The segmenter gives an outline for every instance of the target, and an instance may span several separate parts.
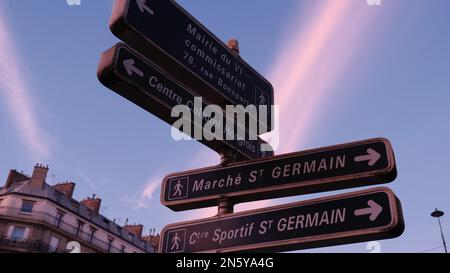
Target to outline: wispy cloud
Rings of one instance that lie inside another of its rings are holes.
[[[96,193],[102,188],[109,184],[108,183],[106,180],[101,180],[93,178],[93,177],[86,172],[80,169],[76,169],[76,173],[79,177],[81,180],[81,182],[85,183],[89,188],[90,190],[95,192]]]
[[[127,196],[121,200],[131,205],[133,209],[137,210],[140,209],[146,209],[150,208],[152,203],[155,199],[155,195],[159,196],[159,190],[164,177],[169,174],[168,167],[160,167],[151,177],[151,178],[146,181],[141,188],[138,189],[133,196]],[[213,151],[205,149],[200,151],[195,155],[191,157],[191,160],[187,161],[185,165],[180,168],[183,170],[197,168],[219,164],[218,163],[219,156]]]
[[[280,139],[280,153],[293,152],[305,145],[305,139],[311,138],[310,133],[317,127],[318,121],[326,115],[326,107],[332,103],[339,103],[339,98],[345,91],[335,89],[345,73],[352,73],[351,65],[354,58],[363,56],[364,36],[376,25],[373,21],[377,16],[377,12],[363,1],[318,1],[316,5],[308,7],[309,14],[305,17],[299,16],[287,25],[291,34],[281,41],[286,46],[280,50],[270,77],[275,87],[276,102],[280,107],[281,134]],[[304,10],[304,5],[299,6]]]
[[[26,82],[26,74],[21,66],[22,63],[19,55],[16,51],[13,35],[10,33],[11,29],[7,24],[2,6],[0,4],[0,93],[4,100],[4,104],[13,118],[17,128],[18,134],[30,152],[30,155],[33,159],[40,160],[47,158],[50,153],[50,144],[48,140],[49,135],[43,130],[37,117],[34,102],[35,98],[33,98]]]
[[[122,201],[131,205],[132,209],[135,210],[145,209],[149,209],[155,200],[156,198],[159,204],[159,190],[164,176],[163,168],[158,173],[149,178],[145,184],[140,188],[131,196],[125,196]]]

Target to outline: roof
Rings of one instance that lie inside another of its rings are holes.
[[[70,199],[65,195],[55,190],[51,185],[44,183],[44,187],[41,189],[32,188],[30,185],[30,178],[13,170],[13,176],[10,185],[0,188],[0,197],[3,196],[13,194],[17,194],[46,199],[52,201],[67,210],[68,210],[89,222],[94,224],[122,239],[143,250],[149,252],[154,252],[153,248],[150,244],[139,238],[134,234],[131,233],[121,226],[110,220],[106,217],[100,214],[95,214],[88,208],[76,200],[71,198]]]

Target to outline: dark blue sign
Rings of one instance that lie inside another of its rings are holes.
[[[206,98],[212,103],[221,105],[226,104],[246,106],[250,105],[271,107],[274,103],[273,89],[272,85],[242,59],[233,52],[213,34],[174,1],[170,0],[154,0],[150,1],[140,0],[116,0],[114,6],[113,13],[110,23],[110,28],[115,35],[154,62],[163,69],[193,90],[197,94]],[[267,128],[272,130],[272,111],[267,111]]]
[[[360,242],[370,240],[377,240],[398,237],[403,233],[404,225],[400,202],[390,190],[385,188],[380,188],[342,195],[329,197],[254,211],[184,223],[169,225],[162,231],[160,245],[160,252],[165,253],[233,252],[252,252],[287,251]]]
[[[189,89],[162,71],[153,63],[123,44],[118,44],[101,55],[102,56],[98,70],[98,79],[107,87],[158,117],[171,125],[179,119],[170,116],[173,108],[178,105],[184,105],[192,109],[195,97],[194,93]],[[249,135],[244,136],[246,140],[238,140],[236,129],[231,136],[224,120],[223,122],[223,140],[208,140],[203,136],[199,141],[209,147],[219,152],[226,148],[234,150],[240,159],[251,159],[260,158],[273,155],[272,151],[266,152],[261,150],[261,144],[267,144],[261,140],[249,140]],[[200,114],[192,112],[191,134],[195,131],[196,127],[202,128],[208,120],[200,118],[200,123],[195,122],[194,115]],[[210,104],[208,101],[203,100],[202,110]],[[228,140],[224,136],[228,136],[232,140]]]
[[[260,160],[256,160],[233,164],[225,167],[218,166],[203,169],[171,174],[163,179],[161,200],[162,204],[174,210],[184,210],[217,205],[217,198],[234,198],[236,202],[245,202],[303,194],[385,183],[393,181],[397,175],[395,160],[391,144],[387,139],[381,138],[367,140],[272,157]]]

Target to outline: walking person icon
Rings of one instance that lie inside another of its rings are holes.
[[[261,93],[259,97],[259,105],[266,105],[266,99],[264,95],[264,94]]]
[[[180,196],[182,196],[182,189],[184,188],[182,184],[181,185],[181,181],[178,181],[178,182],[174,187],[175,192],[173,193],[173,197]]]
[[[162,235],[164,239],[163,248],[166,253],[180,253],[185,251],[186,243],[186,236],[187,230],[183,228],[182,229],[178,229],[169,231],[163,235]]]
[[[189,178],[185,177],[176,177],[178,178],[170,179],[168,184],[164,191],[166,195],[168,200],[179,200],[183,199],[188,198],[189,190]]]
[[[175,233],[175,234],[172,239],[172,245],[170,250],[172,251],[176,251],[180,249],[180,245],[181,239],[178,234],[179,233]]]

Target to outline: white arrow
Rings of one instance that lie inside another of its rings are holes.
[[[361,209],[357,210],[354,211],[355,216],[361,216],[370,215],[369,219],[371,220],[369,221],[375,221],[383,210],[383,208],[373,200],[369,200],[368,203],[368,208]]]
[[[143,12],[147,11],[150,15],[154,15],[154,11],[149,7],[146,4],[147,1],[145,0],[136,0],[136,2],[141,12]]]
[[[133,74],[134,73],[142,77],[144,76],[144,73],[142,71],[135,67],[135,60],[133,59],[128,59],[123,61],[123,65],[124,65],[127,72],[131,77]]]
[[[374,166],[378,161],[381,157],[381,155],[376,151],[370,148],[367,151],[368,154],[360,156],[355,157],[355,161],[357,162],[361,162],[368,161],[368,165],[370,166]]]

